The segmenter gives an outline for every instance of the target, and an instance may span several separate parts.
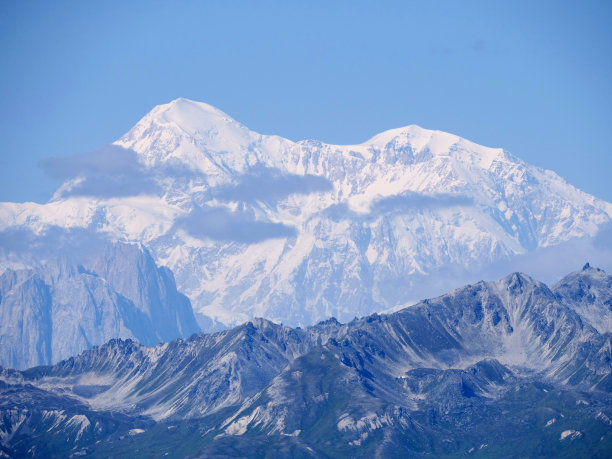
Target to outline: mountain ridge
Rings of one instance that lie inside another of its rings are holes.
[[[157,455],[176,443],[178,455],[253,455],[263,444],[285,448],[287,441],[311,457],[348,456],[366,457],[375,453],[462,456],[475,446],[487,454],[498,455],[520,439],[522,454],[575,455],[584,449],[604,455],[612,446],[612,423],[609,418],[612,365],[612,333],[601,334],[571,308],[582,303],[575,295],[563,301],[563,291],[553,293],[546,285],[518,272],[497,281],[469,285],[389,315],[374,314],[342,324],[332,318],[307,328],[291,328],[262,319],[254,319],[231,330],[179,339],[152,348],[117,338],[53,366],[37,367],[24,371],[0,370],[0,433],[0,445],[8,451],[21,451],[24,432],[29,432],[29,447],[53,442],[51,437],[65,439],[58,451],[77,450],[105,456],[116,450],[130,455],[138,449]],[[137,442],[125,442],[132,435],[139,435]],[[75,432],[76,420],[83,428]]]
[[[497,263],[505,263],[541,250],[592,238],[612,222],[612,205],[577,190],[551,171],[532,166],[502,149],[483,147],[454,135],[410,126],[381,133],[358,145],[333,145],[307,140],[297,142],[255,133],[213,106],[180,99],[153,109],[107,151],[55,165],[66,173],[66,182],[47,205],[0,203],[1,231],[19,229],[41,235],[53,228],[82,228],[109,239],[144,243],[159,265],[167,265],[175,274],[178,288],[190,298],[203,328],[209,330],[230,326],[260,315],[292,325],[308,325],[334,315],[344,321],[376,311],[395,310],[422,298],[442,293],[447,282],[458,287]],[[0,268],[26,264],[19,256],[0,256]]]

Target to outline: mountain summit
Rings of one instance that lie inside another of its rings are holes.
[[[0,230],[20,230],[43,234],[51,228],[82,228],[111,239],[144,243],[160,265],[167,265],[175,274],[178,288],[190,298],[205,331],[261,316],[291,325],[306,325],[334,315],[344,321],[376,311],[390,311],[474,279],[495,266],[521,256],[593,236],[612,220],[612,205],[574,188],[553,172],[531,166],[503,149],[484,147],[452,134],[410,126],[386,131],[359,145],[332,145],[310,140],[296,142],[253,132],[218,109],[203,103],[180,99],[156,107],[100,157],[77,157],[69,167],[61,163],[67,181],[49,204],[0,203]],[[10,246],[0,254],[0,266],[28,265]]]
[[[179,98],[167,104],[157,106],[137,123],[133,128],[115,144],[134,149],[153,165],[158,161],[163,161],[171,157],[181,158],[185,161],[189,161],[190,145],[200,147],[205,146],[216,151],[234,152],[239,153],[242,147],[256,141],[260,136],[236,121],[220,110],[210,105],[185,99]],[[203,159],[201,153],[194,161],[201,164]]]

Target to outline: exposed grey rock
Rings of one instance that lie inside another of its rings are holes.
[[[545,285],[523,274],[515,273],[495,282],[479,282],[391,314],[376,314],[342,324],[332,318],[311,327],[294,329],[257,318],[233,329],[211,334],[200,334],[151,347],[129,340],[115,339],[54,365],[19,371],[4,369],[0,372],[0,447],[11,454],[27,450],[26,436],[32,433],[30,444],[43,451],[59,437],[61,448],[77,448],[106,457],[113,452],[163,454],[174,444],[176,456],[257,456],[284,453],[315,457],[417,456],[425,455],[458,457],[485,448],[488,455],[503,456],[514,447],[518,456],[555,455],[561,434],[568,430],[584,432],[585,443],[568,443],[563,452],[575,456],[587,451],[603,457],[612,445],[610,416],[612,360],[611,334],[600,334],[567,302],[562,300]],[[125,441],[138,434],[138,441]]]
[[[553,286],[552,290],[562,302],[573,309],[592,326],[601,333],[612,332],[612,277],[600,268],[595,268],[586,263],[582,270],[574,272],[566,276]]]
[[[61,257],[38,268],[25,270],[6,270],[0,277],[0,365],[16,368],[23,368],[54,363],[113,338],[133,338],[144,344],[152,345],[179,337],[187,337],[199,331],[188,299],[177,292],[172,273],[166,268],[158,268],[147,251],[139,246],[115,243],[107,245],[104,250],[84,255],[80,261]]]

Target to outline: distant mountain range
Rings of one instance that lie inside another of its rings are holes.
[[[612,276],[588,265],[551,287],[517,272],[495,282],[480,282],[387,315],[375,314],[343,324],[333,318],[307,328],[292,328],[257,318],[230,330],[192,336],[149,348],[130,340],[114,340],[54,365],[20,371],[3,369],[0,376],[0,447],[5,455],[67,456],[71,455],[114,456],[226,457],[230,456],[359,457],[437,456],[536,457],[609,457],[612,450],[612,335],[608,327],[611,318]]]
[[[158,266],[167,266],[175,273],[178,290],[190,297],[202,330],[217,330],[260,316],[292,326],[306,326],[334,315],[343,322],[378,311],[392,311],[480,278],[500,275],[532,253],[531,264],[545,265],[548,278],[555,278],[566,261],[587,258],[584,248],[563,249],[563,244],[577,244],[610,229],[612,206],[572,187],[553,172],[531,166],[501,148],[486,148],[454,135],[413,126],[386,131],[359,145],[331,145],[316,141],[292,141],[279,137],[255,133],[212,106],[184,99],[156,107],[111,147],[93,153],[46,161],[46,171],[64,182],[49,203],[0,203],[0,268],[37,270],[46,263],[56,264],[53,239],[61,232],[145,245]],[[609,253],[609,244],[602,242],[590,254]],[[557,259],[542,257],[559,247]]]

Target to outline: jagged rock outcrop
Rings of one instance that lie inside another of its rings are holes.
[[[579,313],[582,318],[601,333],[612,333],[612,277],[601,269],[592,267],[587,263],[582,269],[566,276],[553,286],[552,290],[562,302]]]
[[[153,345],[180,337],[187,337],[199,331],[189,300],[178,292],[171,272],[166,268],[158,268],[148,252],[140,246],[115,243],[108,243],[103,249],[84,254],[77,259],[60,256],[34,269],[6,270],[0,277],[0,364],[11,368],[23,368],[54,363],[113,338],[133,338],[146,345]]]

